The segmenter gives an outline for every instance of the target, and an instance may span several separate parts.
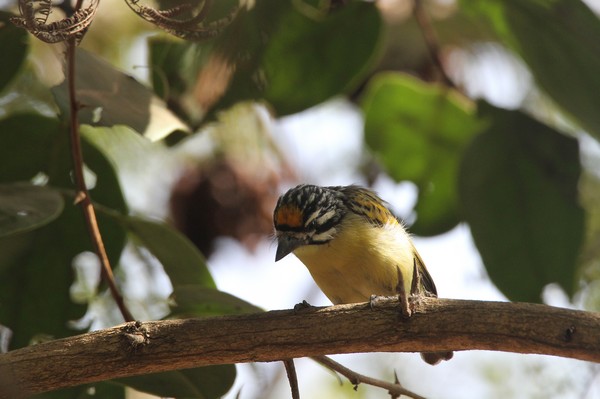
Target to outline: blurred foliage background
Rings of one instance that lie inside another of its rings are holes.
[[[231,237],[251,252],[264,245],[272,231],[271,213],[278,195],[288,186],[308,180],[322,184],[411,184],[417,198],[399,214],[416,236],[437,237],[467,225],[487,275],[507,300],[543,302],[549,286],[567,298],[565,306],[593,310],[600,308],[599,140],[600,136],[600,37],[599,4],[577,0],[382,0],[374,2],[347,0],[213,0],[194,37],[176,38],[138,17],[123,1],[105,0],[77,52],[76,82],[88,185],[98,207],[100,228],[128,306],[138,320],[261,311],[234,293],[219,291],[211,274],[211,260],[223,237]],[[0,1],[0,170],[0,344],[3,351],[123,322],[100,277],[80,211],[75,207],[68,139],[68,102],[62,63],[64,46],[41,43],[8,20],[19,12],[14,0]],[[113,381],[47,394],[43,397],[126,397],[125,386],[160,396],[179,397],[278,397],[275,380],[284,375],[271,369],[249,368],[236,380],[236,366],[226,365]],[[466,369],[488,392],[487,397],[590,397],[599,391],[596,366],[580,362],[515,366],[512,357],[500,364],[480,359],[477,368]],[[298,161],[294,142],[280,139],[282,125],[295,118],[313,118],[325,109],[341,120],[340,106],[355,116],[361,133],[357,154],[342,151],[354,137],[328,136],[327,126],[301,140],[304,153],[342,153],[330,170],[344,170],[346,181],[327,180],[336,173],[318,175],[310,157]],[[437,389],[420,385],[423,377],[386,357],[359,361],[373,374],[391,378],[391,368],[404,369],[402,384],[435,397],[468,397],[456,381]],[[386,397],[382,391],[338,388],[334,379],[317,390],[322,397]],[[541,386],[532,390],[499,376],[516,369]],[[161,0],[147,5],[164,9],[188,3],[183,0]],[[576,366],[580,383],[565,374]]]

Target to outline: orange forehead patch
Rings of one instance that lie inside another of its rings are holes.
[[[292,227],[298,227],[302,226],[303,222],[303,218],[301,210],[297,207],[293,205],[283,205],[277,209],[274,216],[274,220],[276,225],[286,225]]]

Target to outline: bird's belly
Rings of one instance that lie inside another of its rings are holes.
[[[314,280],[326,296],[335,304],[364,302],[369,300],[372,295],[393,295],[397,293],[399,278],[399,273],[402,273],[406,292],[410,292],[410,285],[412,281],[412,273],[411,256],[403,257],[393,256],[376,248],[346,246],[342,248],[334,244],[328,244],[303,247],[295,251],[296,256],[306,265]]]

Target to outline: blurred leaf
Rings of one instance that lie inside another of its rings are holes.
[[[49,223],[57,218],[63,210],[64,202],[62,196],[55,191],[46,187],[35,186],[27,183],[14,183],[12,184],[0,184],[0,239],[10,235],[13,235],[37,229]]]
[[[267,100],[279,115],[295,113],[316,105],[334,96],[350,92],[361,83],[378,53],[383,25],[378,9],[372,2],[352,1],[328,13],[309,6],[305,8],[292,1],[261,1],[248,10],[242,9],[231,25],[214,41],[200,44],[168,43],[163,40],[151,40],[152,73],[155,90],[166,98],[174,111],[197,124],[198,115],[230,107],[243,100]],[[185,95],[192,97],[197,107],[189,110],[189,98],[183,99]],[[306,8],[313,9],[313,13],[306,13]]]
[[[362,106],[365,116],[365,137],[367,144],[383,164],[390,175],[397,181],[407,180],[416,184],[419,190],[419,197],[415,209],[417,218],[411,229],[413,233],[421,235],[433,235],[440,234],[452,228],[459,222],[457,182],[459,164],[462,152],[480,127],[473,110],[473,105],[451,89],[426,83],[404,74],[396,73],[382,73],[372,79],[367,88]]]
[[[186,285],[179,285],[174,288],[174,292],[171,298],[174,302],[172,306],[172,313],[170,317],[184,318],[189,317],[203,317],[217,315],[264,312],[264,310],[230,294],[212,288],[208,288],[198,285],[188,284]]]
[[[236,370],[234,365],[219,365],[161,373],[150,374],[118,379],[113,381],[132,387],[137,390],[162,397],[173,397],[178,399],[187,398],[195,398],[202,399],[219,398],[229,391],[235,380],[236,374]]]
[[[67,135],[66,131],[59,124],[56,119],[44,117],[29,113],[13,115],[0,121],[0,139],[2,143],[0,147],[0,159],[2,159],[2,166],[0,170],[0,182],[9,182],[29,180],[41,172],[48,173],[52,162],[51,157],[61,143],[57,138],[62,134]]]
[[[461,168],[460,183],[461,205],[466,220],[469,224],[475,241],[491,279],[510,300],[540,302],[542,289],[549,283],[558,283],[569,295],[573,295],[577,257],[582,243],[584,227],[584,213],[578,202],[578,183],[580,172],[580,165],[577,141],[561,134],[519,112],[503,111],[486,106],[480,111],[490,124],[486,131],[476,138],[466,153]]]
[[[126,192],[132,199],[141,185],[145,188],[156,186],[157,178],[156,173],[169,171],[169,166],[173,165],[174,159],[168,151],[163,142],[152,142],[127,126],[119,125],[111,127],[94,127],[85,124],[81,128],[81,133],[85,139],[101,150],[112,163],[123,182],[127,182],[127,186],[123,185]]]
[[[597,105],[600,101],[600,39],[600,20],[581,0],[472,0],[466,1],[462,0],[462,7],[471,12],[476,18],[487,17],[498,36],[517,52],[524,60],[532,71],[538,84],[549,94],[552,99],[592,134],[600,139],[600,116]]]
[[[34,399],[92,399],[96,398],[101,399],[107,398],[114,399],[126,399],[125,387],[121,385],[108,382],[97,382],[99,383],[85,385],[48,392],[32,397]]]
[[[190,284],[211,288],[216,288],[215,284],[206,265],[204,257],[188,239],[180,233],[162,222],[152,221],[133,216],[125,216],[111,211],[106,214],[119,223],[138,240],[140,244],[149,250],[162,264],[174,287]]]
[[[365,78],[378,50],[383,26],[380,14],[375,4],[367,2],[351,2],[325,16],[321,20],[313,19],[295,10],[284,16],[281,21],[281,29],[269,40],[262,63],[267,81],[264,98],[272,104],[280,115],[293,114],[320,103],[336,95],[347,93],[353,89]]]
[[[121,124],[128,126],[153,140],[160,140],[175,130],[187,130],[186,126],[182,124],[148,88],[138,82],[132,77],[116,69],[110,64],[96,56],[84,50],[78,49],[76,55],[76,69],[75,84],[77,88],[77,101],[84,105],[79,112],[79,123],[100,126],[111,126]],[[64,115],[69,115],[69,105],[67,85],[64,80],[60,85],[52,89],[55,98]]]
[[[15,26],[9,19],[13,14],[4,11],[0,11],[0,47],[2,50],[2,61],[0,64],[0,93],[14,77],[22,66],[27,54],[28,46],[28,35],[26,30]]]
[[[0,118],[22,114],[33,114],[56,117],[58,113],[58,108],[50,91],[44,83],[40,81],[33,67],[30,63],[26,62],[20,69],[18,73],[10,83],[10,89],[6,90],[0,97]]]
[[[84,306],[72,302],[70,298],[70,287],[73,281],[72,259],[78,254],[92,249],[80,208],[69,204],[54,222],[25,235],[0,239],[0,248],[11,247],[11,254],[0,256],[0,317],[0,323],[12,329],[14,333],[11,348],[26,346],[35,335],[43,334],[58,338],[76,333],[66,323],[82,316],[85,310]],[[0,149],[4,164],[9,166],[8,170],[0,169],[0,181],[27,180],[39,173],[46,174],[49,185],[74,190],[71,178],[71,159],[67,131],[57,120],[33,115],[19,115],[0,121],[0,139],[3,143]],[[86,165],[96,176],[96,183],[90,193],[94,199],[121,212],[127,211],[116,176],[111,164],[99,151],[84,140],[82,144]],[[110,260],[114,265],[119,257],[125,241],[125,234],[122,228],[100,214],[98,220]]]
[[[153,36],[148,39],[149,57],[149,61],[151,68],[152,85],[158,96],[168,102],[171,98],[175,100],[184,94],[192,84],[205,57],[203,52],[197,51],[198,43],[182,41],[162,36]]]

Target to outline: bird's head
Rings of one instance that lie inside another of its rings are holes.
[[[342,200],[342,194],[333,187],[324,187],[304,184],[292,188],[280,197],[275,208],[273,217],[276,237],[278,245],[276,253],[276,262],[300,247],[308,245],[320,245],[325,244],[334,238],[338,232],[340,223],[348,211]]]

